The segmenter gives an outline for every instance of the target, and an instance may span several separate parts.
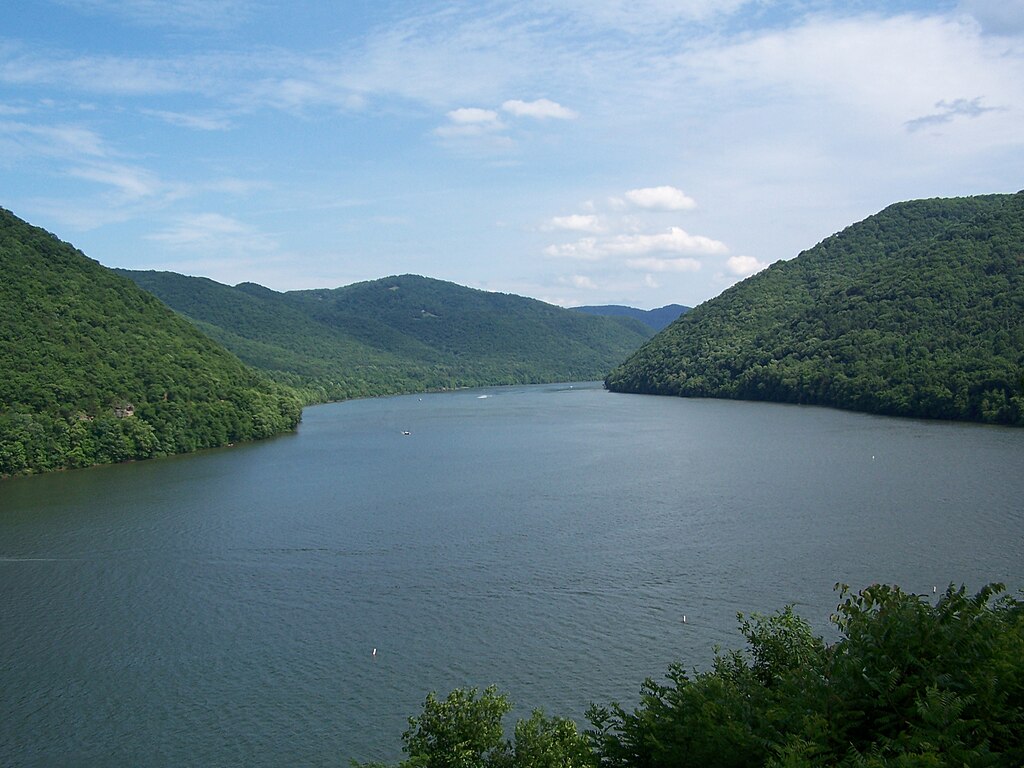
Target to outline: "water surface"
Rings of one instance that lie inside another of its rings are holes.
[[[791,602],[823,633],[835,601],[833,583],[893,582],[925,594],[952,581],[974,589],[991,580],[1024,587],[1024,433],[1012,429],[883,418],[816,408],[611,394],[594,384],[506,388],[349,402],[307,409],[298,434],[198,455],[0,482],[0,764],[7,766],[88,765],[347,765],[347,759],[396,759],[406,716],[417,712],[427,691],[494,683],[511,695],[521,716],[533,708],[579,718],[590,702],[633,701],[644,676],[660,676],[674,659],[706,670],[715,644],[738,647],[735,612],[771,611]]]

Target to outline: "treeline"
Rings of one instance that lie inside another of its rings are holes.
[[[612,390],[688,396],[709,396],[824,405],[890,415],[967,420],[1024,425],[1024,193],[946,200],[925,200],[894,205],[826,240],[791,261],[776,264],[687,313],[605,378]]]
[[[269,436],[295,427],[301,416],[301,399],[295,392],[272,382],[247,367],[154,298],[40,228],[32,227],[0,208],[0,414],[0,476],[123,461],[189,451]]]
[[[245,361],[278,381],[300,389],[310,402],[464,387],[540,383],[601,378],[654,333],[636,319],[590,316],[519,296],[476,290],[443,281],[411,275],[390,277],[338,288],[280,293],[248,282],[232,287],[203,278],[188,277],[174,273],[121,271]]]
[[[808,625],[788,607],[771,616],[739,616],[746,649],[717,654],[710,671],[691,672],[681,664],[671,665],[664,683],[649,679],[643,684],[639,705],[630,711],[617,705],[590,707],[587,729],[580,731],[573,721],[538,711],[515,725],[513,738],[506,739],[502,721],[512,704],[494,688],[454,691],[442,700],[431,694],[402,737],[406,757],[397,768],[818,768],[830,765],[857,768],[1020,768],[1024,760],[1024,604],[993,584],[972,595],[951,586],[934,602],[886,585],[873,585],[854,595],[843,586],[834,620],[840,639],[828,645]]]

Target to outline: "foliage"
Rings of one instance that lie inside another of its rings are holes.
[[[477,689],[455,689],[442,701],[432,693],[427,696],[421,714],[409,718],[409,727],[403,735],[403,751],[409,756],[399,764],[399,768],[592,768],[593,756],[584,737],[570,720],[546,717],[541,711],[535,710],[529,719],[516,722],[514,740],[505,740],[502,719],[513,707],[507,697],[491,685],[478,696]]]
[[[0,347],[0,476],[146,458],[264,437],[295,427],[301,415],[301,401],[295,393],[258,375],[149,295],[41,229],[34,228],[0,208]]]
[[[829,647],[811,634],[809,626],[788,608],[774,616],[740,620],[748,651],[718,655],[712,671],[689,677],[678,664],[670,668],[667,685],[647,680],[641,692],[641,704],[631,713],[615,705],[591,708],[592,738],[603,768],[758,766],[1020,766],[1024,758],[1024,604],[1008,597],[995,599],[1003,587],[991,584],[972,597],[952,586],[934,603],[886,585],[873,585],[854,595],[844,586],[834,621],[842,637]]]
[[[631,712],[616,704],[590,707],[590,729],[581,735],[571,721],[537,713],[516,725],[514,740],[503,741],[500,722],[511,706],[492,686],[477,699],[476,690],[452,692],[444,702],[428,695],[422,715],[412,718],[403,738],[407,757],[398,768],[501,767],[592,768],[805,768],[831,766],[883,768],[1019,767],[1024,759],[1024,602],[1002,594],[1002,585],[989,585],[974,595],[952,585],[933,602],[888,585],[873,585],[855,594],[838,584],[841,601],[833,618],[840,638],[828,645],[789,606],[772,615],[739,616],[745,650],[717,653],[711,671],[688,673],[681,664],[670,665],[665,682],[644,681],[638,705]]]
[[[609,374],[605,383],[612,390],[686,396],[709,396],[825,405],[884,414],[1024,425],[1024,192],[947,200],[923,200],[894,205],[828,239],[791,261],[779,262],[684,315]]]
[[[203,331],[249,363],[283,383],[303,389],[308,402],[472,386],[531,383],[598,378],[649,338],[652,331],[636,320],[589,316],[518,296],[480,291],[409,274],[332,289],[280,293],[248,282],[232,288],[204,278],[192,278],[167,272],[120,272],[194,322]]]

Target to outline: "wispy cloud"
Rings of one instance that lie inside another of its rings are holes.
[[[244,0],[59,0],[61,5],[82,12],[112,16],[136,25],[150,27],[225,29],[236,26],[248,19],[256,3]]]
[[[981,105],[981,96],[970,100],[961,98],[951,101],[940,101],[935,104],[937,112],[919,117],[905,122],[906,129],[911,132],[948,123],[959,117],[976,118],[988,112],[1000,111],[999,107],[985,107]]]
[[[235,218],[212,212],[208,212],[180,218],[174,226],[159,232],[149,235],[147,239],[172,246],[177,249],[208,252],[249,253],[256,251],[263,252],[275,251],[279,244],[272,238]]]
[[[74,167],[67,172],[69,176],[93,182],[114,188],[121,199],[125,201],[131,201],[154,196],[167,191],[166,185],[161,182],[155,173],[147,169],[125,165],[108,163]]]
[[[72,158],[84,156],[93,157],[106,157],[112,152],[99,134],[90,129],[73,125],[41,125],[19,121],[0,121],[0,140],[6,139],[9,146],[16,147],[26,154],[45,157]]]
[[[0,52],[0,82],[16,86],[45,86],[60,91],[82,92],[92,94],[116,94],[134,96],[186,93],[214,95],[229,90],[236,79],[252,65],[239,57],[221,54],[188,55],[168,57],[140,57],[105,55],[70,55],[64,51],[41,52],[37,50],[11,49]]]
[[[788,257],[853,220],[910,195],[952,195],[1018,188],[1024,48],[1016,34],[1018,1],[962,0],[947,3],[732,0],[457,0],[436,3],[322,4],[317,17],[338,22],[314,28],[297,13],[287,19],[263,0],[53,0],[92,33],[109,24],[109,34],[69,34],[74,24],[38,25],[45,10],[6,19],[0,43],[0,163],[16,197],[59,215],[94,222],[134,219],[132,226],[102,232],[112,253],[207,248],[215,242],[248,243],[268,261],[280,253],[258,249],[278,240],[321,254],[317,237],[350,241],[343,269],[327,262],[301,274],[372,277],[397,252],[430,252],[451,276],[486,283],[513,261],[536,291],[598,290],[642,296],[658,284],[662,302],[695,303],[771,260]],[[395,210],[372,200],[397,187],[411,192],[400,213],[422,237],[414,246],[380,223]],[[271,239],[249,225],[238,197],[258,193],[263,219],[280,228]],[[154,219],[175,222],[163,228],[140,248],[139,224]],[[331,200],[365,200],[357,214]]]
[[[232,122],[227,118],[221,115],[190,113],[148,109],[142,109],[142,114],[154,117],[173,125],[201,131],[222,131],[232,129]]]

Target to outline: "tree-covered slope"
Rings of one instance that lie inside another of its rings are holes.
[[[605,382],[611,390],[689,396],[710,396],[826,405],[884,414],[1024,424],[1024,193],[953,199],[932,199],[897,204],[829,238],[791,261],[779,262],[684,315],[609,374]]]
[[[312,399],[333,399],[455,387],[597,378],[649,338],[651,332],[638,322],[587,316],[527,298],[476,290],[437,280],[411,275],[385,278],[339,288],[281,293],[247,282],[234,287],[166,272],[121,272],[191,320],[242,359],[281,380],[306,388]]]
[[[711,670],[699,671],[679,661],[670,665],[664,683],[648,677],[641,687],[639,704],[631,711],[617,704],[591,706],[586,716],[591,726],[581,733],[573,721],[538,710],[516,723],[509,739],[503,721],[513,704],[496,689],[456,689],[443,699],[431,692],[401,738],[406,758],[393,768],[540,768],[961,768],[1020,768],[1024,757],[1024,601],[1003,593],[1004,585],[990,584],[973,595],[952,585],[933,602],[890,585],[875,584],[856,593],[839,584],[841,602],[831,620],[839,638],[828,644],[789,606],[771,615],[738,616],[746,648],[716,653]],[[387,768],[385,764],[371,763],[362,768]]]
[[[187,451],[267,436],[296,426],[302,406],[296,395],[253,371],[146,292],[51,235],[0,209],[0,392],[0,475],[92,465]]]
[[[638,320],[655,331],[662,330],[692,308],[677,304],[670,304],[665,306],[649,310],[643,310],[627,306],[614,305],[580,306],[573,309],[577,311],[589,314],[613,317],[626,317]]]

